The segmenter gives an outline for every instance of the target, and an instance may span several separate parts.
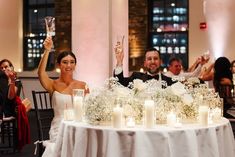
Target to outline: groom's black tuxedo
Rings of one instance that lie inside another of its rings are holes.
[[[144,82],[148,80],[154,79],[158,80],[159,79],[159,75],[155,75],[153,76],[149,75],[146,73],[137,72],[133,72],[131,76],[129,77],[125,77],[123,76],[123,72],[117,75],[113,74],[115,75],[113,76],[118,78],[120,83],[124,86],[128,86],[130,82],[131,82],[135,79],[139,79],[144,81]],[[169,86],[173,84],[174,83],[171,78],[166,76],[162,74],[161,75],[161,79],[165,81],[166,81],[167,85]]]

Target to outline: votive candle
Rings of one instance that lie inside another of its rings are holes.
[[[177,120],[175,125],[174,126],[175,128],[179,128],[182,127],[182,123],[181,123]]]
[[[64,112],[64,120],[69,121],[74,120],[74,111],[71,109],[65,109]]]
[[[174,126],[176,123],[176,114],[172,112],[170,112],[167,116],[167,125],[172,126]]]
[[[135,127],[135,122],[134,118],[130,117],[127,118],[126,126],[129,127]]]

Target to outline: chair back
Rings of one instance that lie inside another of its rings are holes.
[[[218,92],[220,97],[223,98],[224,104],[224,115],[226,118],[226,114],[227,110],[231,108],[231,107],[235,107],[235,98],[234,91],[235,93],[234,88],[235,90],[234,85],[221,85],[217,88],[217,92]]]
[[[218,92],[221,98],[227,98],[234,97],[234,91],[235,93],[234,89],[234,85],[220,85],[218,88]]]
[[[41,141],[48,140],[49,138],[49,132],[51,124],[51,122],[54,116],[54,114],[51,101],[51,97],[48,91],[34,91],[33,89],[32,94],[35,111],[37,121],[38,131],[38,140]],[[41,143],[39,146],[39,156],[41,156],[44,150],[44,149]]]
[[[3,154],[14,153],[17,151],[18,140],[17,131],[17,122],[15,117],[7,117],[0,120],[0,157],[2,153]]]
[[[18,143],[18,139],[17,116],[15,117],[10,116],[12,117],[3,117],[5,118],[1,119],[0,130],[0,157],[2,153],[3,154],[14,153],[19,150]],[[19,96],[20,96],[22,87],[22,83],[18,78],[15,83],[15,85],[18,89],[16,95]]]
[[[218,92],[221,98],[223,98],[224,104],[223,108],[224,112],[223,111],[224,115],[223,116],[229,119],[230,122],[233,130],[234,136],[235,138],[235,92],[234,94],[235,90],[235,85],[220,85],[218,89]]]

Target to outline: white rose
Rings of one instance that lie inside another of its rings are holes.
[[[184,94],[183,96],[183,100],[182,100],[185,104],[189,105],[193,103],[193,99],[191,95],[189,94]]]
[[[185,85],[180,82],[178,82],[174,83],[172,86],[171,84],[171,89],[174,94],[178,96],[180,96],[186,93],[187,92],[185,88]]]
[[[141,80],[139,79],[135,79],[133,82],[133,86],[135,89],[142,90],[146,88],[146,84]]]
[[[115,89],[117,94],[119,97],[123,97],[127,96],[130,92],[128,88],[123,87],[119,87]]]

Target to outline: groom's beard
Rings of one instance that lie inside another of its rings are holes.
[[[155,75],[159,73],[159,68],[155,68],[157,69],[147,69],[148,73],[152,75]]]

